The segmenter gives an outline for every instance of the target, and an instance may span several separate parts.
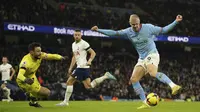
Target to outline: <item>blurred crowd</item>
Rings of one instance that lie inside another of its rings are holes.
[[[100,99],[99,95],[106,96],[117,97],[121,99],[137,99],[139,98],[135,93],[131,85],[129,85],[129,79],[131,76],[133,68],[137,61],[137,55],[131,53],[125,50],[119,51],[117,52],[113,51],[112,53],[112,48],[107,48],[100,50],[102,51],[97,50],[97,55],[95,59],[91,68],[91,78],[94,79],[103,75],[107,71],[111,72],[118,80],[117,81],[107,80],[103,82],[100,86],[89,91],[85,89],[81,82],[77,82],[75,85],[74,91],[72,99],[75,100],[96,99]],[[178,95],[172,97],[170,87],[147,75],[140,81],[145,90],[147,94],[151,92],[155,92],[162,98],[176,99],[180,99],[185,100],[189,98],[193,98],[193,100],[200,101],[200,77],[199,73],[200,61],[198,57],[199,53],[175,52],[165,52],[161,51],[161,62],[159,66],[159,71],[166,73],[175,83],[180,84],[183,88],[182,92]],[[47,49],[44,51],[48,52],[64,54],[68,54],[70,60],[62,61],[43,61],[37,73],[38,79],[43,86],[48,87],[52,92],[53,90],[54,97],[50,98],[53,100],[63,99],[66,87],[65,82],[67,79],[67,71],[70,64],[71,58],[71,51],[66,50],[66,48],[56,48],[51,49]],[[8,48],[4,49],[0,49],[0,53],[6,53],[8,55],[10,62],[17,71],[19,62],[27,50],[25,46],[15,46]],[[18,95],[13,98],[18,100],[24,98]]]
[[[159,0],[150,0],[146,1],[136,0],[118,0],[113,2],[112,0],[95,0],[95,3],[89,0],[84,1],[70,0],[56,0],[60,3],[58,10],[53,8],[48,4],[42,0],[30,0],[32,1],[19,0],[15,1],[11,0],[1,0],[0,10],[0,14],[3,18],[3,21],[27,23],[46,25],[56,25],[72,27],[76,27],[89,28],[95,25],[99,26],[100,28],[121,29],[125,28],[129,26],[129,22],[128,22],[130,14],[134,12],[134,7],[122,7],[126,4],[133,4],[141,9],[148,14],[143,15],[139,15],[143,23],[150,23],[161,26],[164,26],[175,20],[176,15],[179,14],[183,15],[184,21],[177,26],[177,30],[170,32],[170,34],[186,36],[200,36],[199,29],[195,24],[199,24],[199,16],[195,16],[200,13],[199,4],[195,4],[190,2],[184,2],[182,3],[174,1],[168,0],[161,1]],[[115,12],[110,9],[104,10],[102,12],[103,7],[116,7],[120,9],[120,8],[132,10],[132,12],[127,12],[120,15],[122,13]],[[101,7],[93,7],[92,3],[97,5]],[[75,5],[68,5],[68,3],[77,4]],[[87,3],[86,5],[83,3]]]

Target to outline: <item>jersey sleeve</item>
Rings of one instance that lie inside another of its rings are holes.
[[[118,36],[125,37],[126,39],[129,28],[125,28],[127,29],[118,30],[117,33]]]
[[[12,65],[10,63],[9,66],[10,70],[12,67]]]
[[[51,60],[61,60],[62,58],[62,56],[58,54],[53,54],[42,52],[41,57],[42,59]]]
[[[98,29],[97,31],[106,35],[110,36],[114,36],[117,37],[115,36],[120,37],[127,37],[127,33],[129,28],[126,28],[126,29],[115,31],[116,30],[104,29]]]
[[[72,45],[72,52],[74,52],[74,42]]]
[[[88,42],[84,42],[83,47],[87,52],[90,48],[91,48]]]
[[[150,33],[153,35],[159,35],[162,31],[162,27],[157,26],[150,24],[148,24],[149,30],[150,28]]]
[[[19,66],[19,71],[17,76],[17,80],[18,79],[22,81],[24,81],[26,78],[24,75],[26,71],[28,68],[28,60],[24,59],[23,58]]]
[[[21,67],[23,69],[27,69],[28,67],[28,60],[22,59],[22,60],[19,66],[21,70]]]

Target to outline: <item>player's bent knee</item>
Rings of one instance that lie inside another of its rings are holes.
[[[66,84],[68,86],[72,86],[76,80],[76,79],[70,76],[67,81]]]
[[[46,95],[49,96],[50,96],[51,91],[47,88],[44,89],[46,90],[44,90]]]
[[[147,72],[151,75],[149,76],[156,77],[157,71],[158,68],[154,65],[150,64],[151,65],[147,65]]]
[[[150,70],[147,72],[151,75],[149,76],[156,77],[157,71],[158,70]]]
[[[51,91],[48,89],[44,87],[41,87],[40,91],[39,92],[39,96],[43,96],[46,97],[50,96]]]
[[[91,87],[87,87],[89,86],[85,87],[87,89],[91,89]]]
[[[139,81],[139,79],[137,77],[133,77],[130,79],[131,83],[135,83]]]
[[[155,77],[156,77],[156,73],[150,73],[150,76]]]
[[[7,86],[4,84],[2,84],[1,87],[2,89]]]
[[[93,87],[90,85],[85,85],[84,83],[85,88],[87,89],[91,89]]]
[[[67,80],[66,85],[69,86],[73,85],[73,82],[72,81],[68,81]]]

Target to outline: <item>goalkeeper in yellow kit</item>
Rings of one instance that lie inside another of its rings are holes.
[[[29,52],[27,55],[25,55],[20,63],[19,67],[20,67],[18,75],[16,80],[19,86],[22,90],[26,92],[29,97],[30,102],[29,103],[30,106],[39,107],[41,107],[37,101],[37,98],[41,98],[50,96],[51,93],[49,89],[45,87],[42,87],[38,81],[36,75],[37,70],[39,67],[43,59],[46,60],[61,60],[65,59],[64,57],[58,54],[51,54],[45,53],[41,51],[41,44],[37,43],[33,42],[35,43],[32,43],[28,46]]]

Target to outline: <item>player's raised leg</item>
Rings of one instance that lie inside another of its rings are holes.
[[[75,83],[76,79],[74,77],[70,76],[67,81],[66,84],[67,86],[65,94],[65,98],[63,102],[56,104],[56,106],[67,106],[70,104],[68,103],[70,98],[73,91],[73,84]]]
[[[94,79],[91,83],[89,82],[86,83],[91,85],[91,88],[93,88],[97,86],[103,82],[103,81],[107,79],[116,80],[116,79],[113,75],[108,72],[107,71],[104,75],[98,78]]]
[[[172,91],[172,95],[176,95],[181,89],[181,86],[178,85],[173,82],[168,76],[161,72],[157,72],[158,68],[158,67],[153,64],[148,64],[147,66],[147,70],[150,75],[156,78],[160,81],[164,83],[169,85],[171,87]]]
[[[101,77],[94,79],[91,83],[91,79],[89,78],[87,78],[87,79],[83,81],[83,83],[86,89],[94,88],[100,84],[105,80],[107,79],[116,80],[116,79],[113,75],[108,72],[107,72],[102,76]]]

